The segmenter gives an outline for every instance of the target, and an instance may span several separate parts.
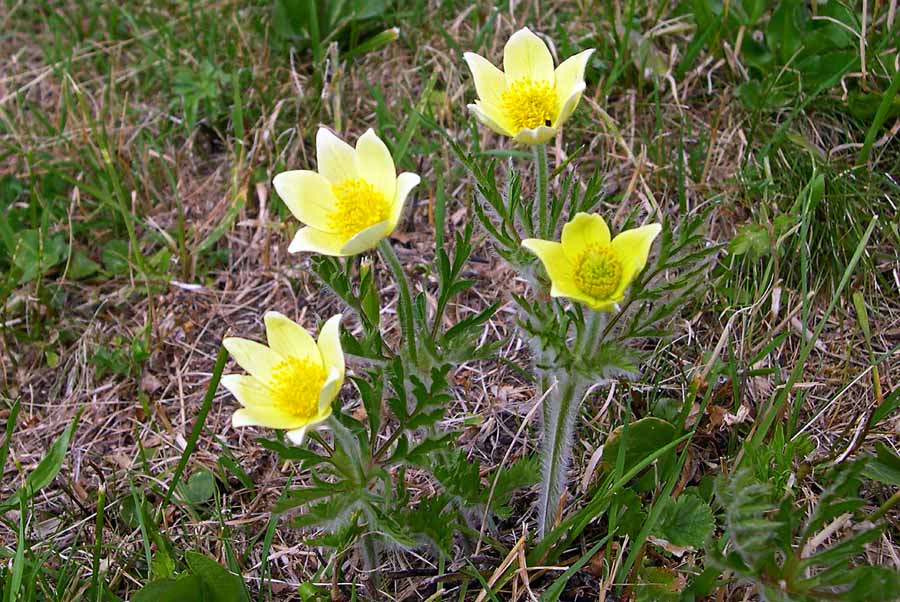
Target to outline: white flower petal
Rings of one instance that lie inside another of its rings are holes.
[[[313,252],[331,256],[343,256],[347,254],[340,252],[344,243],[343,236],[309,227],[304,227],[299,229],[289,246],[288,253],[309,252]]]
[[[391,232],[395,228],[398,223],[404,207],[407,198],[412,189],[420,183],[420,178],[417,174],[409,172],[404,172],[397,177],[396,184],[396,193],[391,206],[391,212],[389,217],[389,221],[391,225]]]
[[[504,70],[508,84],[527,78],[537,82],[542,81],[548,82],[552,86],[555,81],[554,65],[552,56],[544,41],[526,27],[514,33],[508,41],[504,49]]]
[[[332,231],[329,215],[334,212],[336,200],[331,189],[331,184],[328,180],[318,173],[306,170],[295,170],[278,173],[273,180],[273,185],[276,191],[291,212],[298,220],[307,225],[323,231]]]
[[[358,140],[356,146],[356,155],[357,171],[361,177],[383,195],[386,201],[389,202],[395,197],[397,175],[393,160],[389,150],[382,140],[377,136],[373,130],[369,129]]]
[[[502,96],[507,86],[505,74],[486,59],[475,53],[467,52],[463,56],[472,74],[478,98],[491,105],[500,106],[502,102]]]
[[[557,128],[541,125],[534,129],[524,128],[517,133],[514,138],[516,142],[530,145],[544,143],[555,137],[557,133]]]
[[[570,57],[564,61],[556,68],[555,72],[557,101],[560,108],[560,113],[554,125],[558,126],[569,117],[577,105],[586,86],[584,79],[584,75],[587,63],[595,49],[589,49]]]
[[[317,344],[325,369],[330,371],[332,368],[337,371],[342,384],[345,372],[345,362],[343,353],[340,342],[340,323],[342,316],[341,314],[336,314],[326,321],[322,327],[319,334]]]
[[[255,341],[234,337],[228,337],[223,340],[223,344],[230,354],[241,367],[263,384],[270,382],[273,369],[284,360],[283,356],[266,346]]]
[[[488,127],[494,132],[504,136],[514,137],[510,127],[507,127],[507,121],[501,112],[497,109],[479,101],[474,104],[468,104],[467,107],[472,114],[482,123]]]
[[[325,128],[320,128],[317,133],[316,141],[317,157],[317,171],[333,184],[339,184],[346,180],[360,177],[357,169],[356,150],[339,138],[329,130]]]
[[[340,249],[341,256],[349,256],[358,254],[373,249],[381,240],[389,235],[393,229],[393,227],[388,219],[377,223],[363,230],[345,242]]]
[[[311,335],[301,326],[280,313],[274,311],[270,311],[265,314],[264,319],[267,339],[269,346],[283,356],[310,360],[321,364],[322,358],[319,349]]]

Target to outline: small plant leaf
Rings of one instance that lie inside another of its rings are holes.
[[[27,498],[33,497],[39,491],[51,483],[59,472],[66,457],[70,440],[78,424],[82,410],[79,410],[69,426],[57,439],[51,446],[47,454],[33,471],[26,478],[25,485],[0,505],[0,514],[19,505],[19,498],[23,495]]]
[[[662,511],[654,530],[655,535],[676,546],[685,547],[700,548],[714,528],[714,522],[711,509],[699,495],[692,493],[682,493],[677,499],[668,503]]]
[[[215,477],[211,471],[204,469],[193,474],[183,486],[179,489],[186,503],[192,506],[199,506],[209,501],[215,493],[216,488]]]
[[[245,602],[247,599],[242,579],[228,571],[217,562],[201,554],[189,551],[185,555],[185,559],[193,574],[201,580],[207,595],[204,599],[210,602]]]
[[[885,484],[896,486],[900,486],[900,456],[881,441],[876,443],[876,456],[872,458],[863,470],[863,474],[867,477]]]

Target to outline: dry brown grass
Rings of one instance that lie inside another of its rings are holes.
[[[464,10],[450,21],[429,1],[428,29],[404,29],[402,41],[334,71],[318,101],[308,55],[276,56],[249,33],[235,42],[255,85],[246,90],[245,106],[257,108],[242,145],[208,127],[160,141],[156,150],[137,146],[140,131],[156,131],[176,115],[166,91],[137,83],[155,64],[143,61],[140,39],[78,45],[67,60],[51,66],[41,48],[53,33],[23,5],[1,21],[7,34],[0,41],[0,119],[3,147],[24,150],[0,155],[0,174],[26,179],[40,174],[47,163],[69,162],[74,180],[91,177],[78,167],[84,157],[99,157],[95,119],[110,136],[113,164],[127,182],[141,232],[175,232],[177,221],[176,197],[158,165],[163,161],[173,172],[189,229],[188,249],[196,249],[237,200],[246,203],[217,247],[224,261],[209,267],[200,253],[172,267],[170,279],[146,285],[135,270],[128,277],[85,283],[49,275],[67,301],[54,311],[43,302],[46,284],[17,287],[6,307],[0,349],[1,422],[15,399],[23,405],[0,488],[0,500],[12,493],[81,406],[86,409],[60,476],[35,499],[29,531],[36,550],[54,550],[89,574],[91,557],[85,548],[66,549],[93,528],[97,489],[104,483],[112,498],[104,544],[109,551],[108,581],[122,590],[134,590],[143,580],[132,562],[143,553],[141,531],[114,520],[117,506],[131,495],[128,485],[166,484],[183,449],[206,388],[219,341],[228,333],[260,339],[262,311],[274,308],[310,326],[342,308],[334,296],[320,289],[308,268],[309,259],[285,253],[293,222],[281,219],[273,205],[270,182],[277,165],[299,167],[313,164],[312,132],[320,120],[309,108],[322,103],[321,120],[353,138],[376,122],[378,107],[368,86],[381,85],[389,109],[399,115],[434,70],[442,89],[431,105],[438,122],[460,140],[467,138],[468,73],[438,29],[463,44],[476,35]],[[709,142],[699,178],[686,178],[688,207],[697,208],[715,202],[706,234],[711,242],[728,242],[759,199],[746,198],[740,179],[741,166],[755,148],[748,143],[749,116],[733,96],[729,62],[708,58],[676,85],[660,87],[662,129],[637,88],[619,89],[607,99],[599,96],[600,83],[590,90],[564,142],[554,146],[551,162],[565,160],[567,149],[586,147],[570,169],[606,172],[609,191],[623,192],[621,205],[677,216],[678,204],[674,165],[652,158],[682,127]],[[224,523],[167,508],[162,525],[175,544],[223,558],[223,530],[239,554],[246,552],[244,576],[254,589],[260,578],[260,541],[273,503],[288,480],[303,479],[303,473],[252,442],[262,431],[230,428],[234,400],[220,390],[188,469],[215,468],[219,456],[226,448],[256,483],[251,491],[232,480],[222,498]],[[671,324],[674,334],[646,370],[672,398],[682,398],[687,380],[723,336],[725,357],[749,359],[779,331],[792,331],[783,344],[755,367],[788,371],[799,353],[799,292],[781,285],[779,310],[724,308],[711,291]],[[810,409],[800,413],[822,456],[844,448],[875,403],[869,363],[850,305],[845,303],[828,325],[802,384]],[[527,453],[537,441],[514,436],[533,405],[533,390],[499,363],[461,366],[453,376],[458,387],[450,421],[478,413],[483,421],[466,431],[461,442],[488,464],[497,464],[512,444],[515,457]],[[437,152],[411,158],[424,181],[396,238],[401,258],[423,287],[434,285],[417,268],[432,259],[432,197],[439,173],[451,200],[452,227],[473,218],[466,210],[472,183],[455,177],[453,156],[435,133],[422,133],[423,143]],[[327,559],[302,544],[303,535],[284,526],[276,530],[269,560],[276,599],[285,599]],[[481,283],[456,313],[477,311],[498,295],[525,288],[486,245],[481,246],[468,269]],[[98,375],[90,356],[118,336],[128,341],[149,325],[150,357],[134,376]],[[900,345],[900,306],[895,288],[868,297],[876,355]],[[421,600],[427,577],[403,577],[431,564],[423,556],[399,551],[388,556],[384,569],[393,600]],[[685,479],[718,472],[731,426],[698,416],[703,425]],[[560,2],[541,8],[540,20],[525,19],[526,7],[500,15],[484,51],[495,59],[511,31],[527,23],[550,33],[573,6]],[[571,482],[581,482],[587,461],[609,427],[606,390],[588,401],[587,413],[594,417],[577,449]],[[485,337],[507,341],[501,353],[512,360],[528,357],[513,328],[514,309],[508,302],[485,329]],[[829,155],[849,139],[838,127],[823,129],[818,114],[797,124],[809,142]],[[738,384],[749,424],[774,387],[770,376],[755,376]],[[69,221],[90,221],[98,205],[88,191],[70,186]],[[35,112],[56,124],[71,107],[64,95],[79,95],[82,111],[69,112],[63,136],[43,136]],[[900,566],[894,532],[869,549],[872,563]],[[655,38],[662,56],[683,52],[688,30]],[[884,249],[876,261],[887,282],[899,282],[896,250]],[[892,391],[900,378],[896,355],[879,367],[883,391]],[[863,446],[880,440],[896,445],[897,418],[868,434]],[[611,396],[611,408],[622,407],[627,390],[640,407],[646,385],[636,385]],[[578,37],[608,39],[607,24],[580,23]],[[0,527],[0,544],[15,547],[14,511]],[[499,536],[512,546],[529,517],[524,513]],[[395,328],[393,290],[387,283],[381,292],[389,327]],[[730,404],[731,382],[721,382],[722,406]],[[109,74],[93,70],[98,56],[110,64]],[[772,169],[787,169],[792,160],[784,155]],[[585,575],[580,584],[588,591],[599,583]],[[58,354],[58,364],[48,367],[47,350]],[[77,247],[96,250],[92,240],[80,240]],[[482,131],[484,145],[502,142]],[[757,290],[757,301],[777,292]],[[344,389],[347,405],[355,404],[348,387]],[[622,218],[619,206],[604,208]]]

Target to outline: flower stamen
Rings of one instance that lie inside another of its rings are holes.
[[[596,299],[610,299],[620,285],[622,276],[622,266],[620,261],[608,245],[590,245],[575,261],[574,280],[577,287],[585,293]]]
[[[300,359],[293,357],[288,357],[273,368],[271,386],[274,405],[279,409],[295,417],[299,420],[312,420],[318,414],[319,394],[327,378],[322,365],[308,359]]]
[[[542,125],[551,126],[558,113],[558,104],[555,88],[545,81],[536,81],[526,77],[516,81],[509,85],[502,95],[501,108],[508,117],[517,132],[523,129],[534,129]]]
[[[349,239],[371,226],[388,219],[390,208],[389,204],[382,193],[378,191],[368,182],[360,178],[353,178],[332,186],[332,191],[336,199],[336,208],[328,217],[332,229],[342,235],[345,239]]]

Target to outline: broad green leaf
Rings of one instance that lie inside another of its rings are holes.
[[[307,581],[300,584],[297,592],[302,602],[318,602],[328,599],[328,591],[316,585],[312,581]]]
[[[240,577],[231,573],[217,562],[201,554],[189,551],[185,555],[185,559],[193,574],[202,581],[209,602],[243,602],[247,600],[243,583]]]
[[[615,500],[618,504],[618,515],[616,533],[628,535],[633,539],[638,536],[647,519],[647,512],[644,510],[641,498],[631,489],[626,488],[621,491],[615,496]]]
[[[714,522],[711,510],[705,501],[697,493],[689,492],[681,495],[676,499],[665,506],[653,531],[656,536],[667,541],[675,546],[700,548],[714,528]]]
[[[160,546],[155,554],[151,563],[151,576],[157,579],[169,579],[173,577],[175,570],[175,562],[169,554],[165,546]]]
[[[685,586],[685,579],[673,570],[659,567],[646,567],[641,570],[638,583],[634,586],[635,596],[635,602],[677,602],[680,598],[681,592]]]
[[[46,273],[53,268],[63,262],[67,254],[68,246],[62,234],[57,234],[41,240],[40,231],[30,229],[22,231],[18,236],[13,257],[13,264],[22,271],[18,284],[24,284]]]
[[[677,437],[674,425],[664,420],[650,416],[636,421],[629,425],[628,439],[625,454],[624,472],[626,472],[659,449],[674,441]],[[611,433],[605,444],[600,466],[603,471],[611,470],[614,465],[618,456],[619,443],[623,428],[620,426]]]
[[[177,583],[175,579],[161,579],[147,584],[132,597],[132,602],[159,602],[164,599],[166,595],[175,587]],[[198,591],[197,599],[202,599],[202,595]],[[197,586],[200,586],[198,581]]]
[[[771,244],[769,233],[765,226],[759,224],[749,223],[741,227],[730,243],[729,250],[731,254],[736,255],[748,254],[752,257],[761,257],[768,254]]]
[[[97,273],[100,269],[100,265],[94,261],[85,253],[79,250],[73,254],[67,272],[67,277],[73,280],[81,280],[89,277]]]
[[[127,274],[130,268],[128,242],[121,240],[111,240],[105,244],[101,252],[101,259],[105,270],[113,275],[122,275]]]
[[[746,15],[746,25],[754,25],[760,19],[768,4],[766,0],[742,0],[741,4]]]
[[[204,593],[204,583],[196,576],[187,574],[175,579],[167,579],[154,581],[146,585],[132,598],[132,602],[213,602]]]
[[[775,52],[782,64],[787,64],[802,44],[800,22],[805,9],[798,0],[782,0],[770,19],[766,32],[766,40],[771,50]]]
[[[858,61],[852,60],[858,55],[853,51],[848,50],[839,52],[831,52],[810,56],[796,65],[803,75],[803,84],[806,89],[814,89],[825,84],[830,80],[839,78],[845,73],[852,70],[858,65]]]
[[[191,476],[186,483],[182,484],[179,489],[182,496],[186,503],[192,506],[197,506],[207,502],[214,496],[216,488],[215,478],[212,472],[206,469],[202,469]]]

